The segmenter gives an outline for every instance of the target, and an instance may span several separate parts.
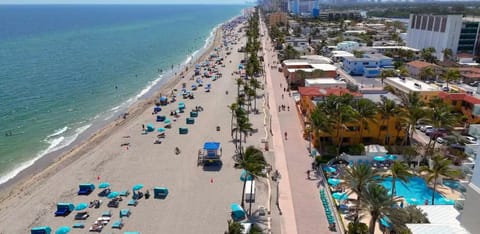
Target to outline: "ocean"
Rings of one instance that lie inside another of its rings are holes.
[[[245,6],[235,5],[0,5],[0,184],[4,183],[45,155],[68,146],[96,122],[113,120],[122,114],[124,110],[148,92],[152,87],[168,77],[173,72],[171,68],[189,62],[192,56],[205,46],[216,26],[240,14]]]

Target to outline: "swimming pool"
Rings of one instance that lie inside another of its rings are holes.
[[[431,203],[432,190],[428,187],[423,178],[419,177],[411,177],[408,182],[400,182],[397,178],[396,185],[396,196],[403,196],[408,203],[414,205],[423,205],[427,199],[430,205]],[[444,197],[439,193],[435,191],[434,200],[436,205],[453,205],[454,201]],[[381,183],[390,193],[392,184],[392,177],[384,178]]]
[[[447,186],[447,187],[451,188],[460,192],[466,192],[466,189],[459,181],[455,180],[443,180],[443,185]]]

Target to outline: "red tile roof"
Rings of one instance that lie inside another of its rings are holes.
[[[437,65],[430,63],[418,60],[413,61],[408,63],[406,63],[410,66],[420,69],[422,69],[426,67],[432,66],[437,67]]]
[[[480,99],[466,93],[454,93],[440,92],[439,95],[440,98],[444,99],[455,100],[464,101],[471,104],[480,104]]]
[[[340,96],[344,94],[351,94],[352,96],[361,97],[362,95],[361,93],[353,92],[352,92],[345,88],[330,88],[310,87],[299,87],[299,92],[301,96],[305,96],[320,97],[333,95],[338,96]]]

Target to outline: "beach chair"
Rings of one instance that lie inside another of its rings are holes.
[[[103,225],[101,224],[92,224],[94,225],[90,226],[89,231],[92,232],[101,232],[103,228]]]
[[[138,203],[139,202],[135,199],[131,199],[128,203],[128,206],[135,206],[136,208],[136,206]]]
[[[130,210],[131,209],[126,208],[128,209],[121,209],[119,213],[120,217],[120,218],[125,217],[129,217],[131,213]]]
[[[186,118],[186,124],[194,124],[195,123],[195,119],[193,118]]]
[[[123,225],[123,220],[121,219],[116,221],[112,224],[112,228],[121,229],[123,228],[124,224]]]
[[[72,226],[72,228],[76,228],[81,229],[85,228],[85,227],[84,223],[78,222],[76,224],[75,222]]]
[[[84,220],[88,218],[89,216],[88,212],[79,212],[75,215],[74,220]]]
[[[102,213],[102,217],[111,217],[112,215],[112,214],[111,210],[107,210],[109,211],[106,211]]]
[[[119,196],[122,196],[127,197],[130,193],[128,189],[124,190],[119,192]]]

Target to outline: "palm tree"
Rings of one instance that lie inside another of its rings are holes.
[[[432,66],[427,66],[429,67],[422,68],[419,75],[420,79],[423,80],[430,79],[435,76],[435,72]]]
[[[238,103],[235,102],[228,106],[228,107],[230,110],[232,115],[231,120],[231,126],[232,138],[233,136],[233,127],[234,121],[233,123],[235,116],[235,112],[236,114],[237,110],[239,107]]]
[[[244,209],[244,199],[246,182],[249,177],[255,178],[256,177],[265,177],[263,171],[266,165],[267,164],[262,151],[252,146],[248,146],[245,151],[244,155],[238,159],[237,163],[239,168],[244,169],[246,173],[242,193],[241,205]]]
[[[423,102],[418,92],[411,92],[410,93],[401,95],[400,97],[401,101],[401,106],[399,112],[400,116],[399,116],[401,120],[408,124],[406,128],[408,136],[405,140],[405,143],[409,143],[412,138],[416,130],[415,126],[418,122],[426,119],[426,113]]]
[[[426,61],[430,63],[432,63],[436,62],[436,58],[435,54],[436,52],[435,48],[431,47],[429,48],[425,48],[421,50],[421,57]]]
[[[454,170],[449,167],[452,165],[452,161],[448,159],[441,155],[438,154],[432,158],[432,165],[431,167],[427,166],[422,166],[419,171],[425,173],[427,173],[426,174],[425,178],[427,183],[433,183],[432,196],[432,205],[434,205],[434,200],[436,191],[437,179],[442,176],[449,177],[456,177],[459,175],[459,171]]]
[[[375,234],[375,229],[376,223],[380,218],[387,217],[391,220],[394,219],[398,209],[393,208],[399,200],[397,199],[392,199],[388,194],[386,189],[381,185],[374,183],[369,183],[361,193],[362,201],[362,209],[369,213],[371,217],[369,225],[369,234]]]
[[[241,223],[232,221],[233,220],[229,220],[227,221],[228,225],[228,230],[223,233],[226,234],[242,234],[244,230],[243,224],[242,226]]]
[[[252,127],[252,125],[247,118],[243,117],[239,118],[237,118],[237,125],[235,129],[234,127],[234,131],[236,131],[240,134],[238,139],[236,139],[236,142],[239,142],[239,150],[241,156],[243,152],[242,143],[242,133],[244,136],[244,141],[246,144],[246,139],[248,134],[253,130]]]
[[[332,135],[335,124],[323,111],[322,105],[318,104],[317,106],[310,115],[310,121],[311,131],[313,136],[317,136],[320,132],[329,133],[327,134]],[[320,146],[323,150],[323,141],[320,142]],[[312,140],[312,136],[310,140],[311,141]]]
[[[241,96],[240,95],[240,87],[243,83],[243,79],[242,78],[238,78],[236,79],[237,89],[237,97]]]
[[[360,124],[360,143],[364,142],[363,141],[363,133],[365,128],[369,129],[368,128],[368,124],[371,122],[372,123],[376,123],[377,108],[376,104],[372,101],[368,99],[362,98],[363,99],[359,99],[356,103],[355,108],[358,114],[357,117]]]
[[[360,205],[361,199],[361,195],[364,189],[368,184],[372,184],[376,182],[380,179],[377,171],[373,169],[370,165],[364,164],[356,164],[351,167],[346,169],[345,173],[342,177],[347,187],[351,188],[352,192],[357,193],[357,207],[361,206]]]
[[[380,113],[381,117],[381,122],[379,126],[378,137],[376,137],[380,140],[382,130],[383,126],[387,126],[385,130],[388,137],[389,131],[389,122],[391,118],[397,114],[398,110],[396,103],[393,100],[385,98],[382,98],[382,100],[378,105],[378,112]],[[385,139],[384,139],[380,141],[383,145],[385,143]]]
[[[250,79],[249,83],[251,88],[255,91],[254,104],[254,110],[257,110],[256,105],[256,89],[262,88],[261,87],[261,86],[260,82],[256,79]]]
[[[402,162],[398,161],[395,161],[392,166],[389,172],[388,176],[392,177],[392,185],[391,192],[392,200],[396,193],[396,184],[397,180],[399,180],[406,183],[412,175],[408,170],[408,168],[406,164]]]
[[[442,50],[444,60],[450,60],[453,54],[452,50],[450,48],[446,48]]]
[[[443,102],[439,98],[435,98],[430,102],[431,108],[429,111],[427,118],[431,125],[435,128],[445,128],[449,130],[453,128],[454,125],[457,121],[457,117],[451,111],[449,106]],[[427,151],[433,142],[432,149],[433,150],[435,146],[436,141],[435,140],[435,135],[432,135],[428,144],[427,145]]]
[[[444,72],[442,76],[446,83],[448,89],[448,86],[451,81],[455,81],[459,79],[460,79],[461,75],[458,69],[454,69],[448,68],[446,72]]]
[[[395,76],[395,72],[393,70],[389,69],[383,69],[380,74],[382,85],[384,81],[384,79],[386,79],[388,77],[393,77]]]

